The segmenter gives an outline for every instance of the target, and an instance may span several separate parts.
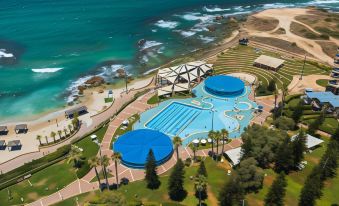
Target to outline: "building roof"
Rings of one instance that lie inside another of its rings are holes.
[[[65,113],[67,116],[71,115],[75,115],[73,114],[78,113],[83,111],[87,111],[87,107],[85,106],[81,106],[76,108],[70,109],[65,111]]]
[[[8,131],[7,126],[0,126],[0,132],[4,132]]]
[[[259,56],[254,62],[255,62],[255,63],[268,66],[272,68],[279,68],[284,62],[284,60],[268,56],[264,55]]]
[[[339,96],[335,95],[331,92],[306,92],[307,97],[311,99],[316,99],[321,103],[328,103],[332,105],[332,107],[337,108],[339,107]]]
[[[9,141],[7,146],[10,147],[20,146],[21,144],[20,140],[11,140],[13,141]]]
[[[19,124],[15,126],[15,130],[24,130],[28,129],[27,124]]]
[[[232,162],[233,165],[235,165],[239,164],[241,157],[241,147],[237,147],[239,148],[232,149],[225,152],[225,154],[229,157]]]
[[[308,134],[306,134],[306,147],[309,149],[320,144],[324,142],[324,141],[318,138],[312,136]],[[294,139],[298,136],[296,135],[295,135],[291,137],[292,141],[294,141]]]

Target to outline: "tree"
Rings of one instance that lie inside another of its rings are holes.
[[[224,151],[225,141],[229,140],[228,139],[228,135],[229,135],[227,130],[226,129],[222,129],[221,131],[222,139],[223,139],[222,146],[222,154],[224,154]]]
[[[256,166],[257,165],[257,161],[253,158],[247,158],[249,159],[242,160],[236,170],[238,177],[239,183],[246,193],[247,192],[254,191],[258,191],[261,187],[262,189],[263,181],[264,177],[262,169]]]
[[[193,153],[193,161],[196,162],[196,154],[197,148],[194,144],[192,149]]]
[[[287,183],[285,177],[285,175],[282,171],[277,177],[270,188],[269,191],[266,196],[265,201],[265,206],[283,206],[284,204],[284,195],[285,197]]]
[[[276,90],[276,81],[273,79],[271,80],[270,81],[267,88],[268,91],[273,92]]]
[[[65,128],[63,129],[65,137],[67,136],[67,129]]]
[[[294,123],[298,123],[303,114],[303,100],[300,99],[296,107],[293,108],[292,119],[296,122]]]
[[[199,167],[197,171],[197,175],[196,176],[202,175],[206,177],[208,177],[207,171],[205,166],[204,161],[201,161]]]
[[[211,150],[212,156],[213,158],[214,154],[214,145],[215,133],[212,129],[210,132],[209,130],[208,137],[209,138],[213,141],[211,142],[212,144]]]
[[[177,156],[177,161],[179,158],[179,146],[183,145],[182,144],[182,141],[180,137],[179,136],[175,136],[172,141],[173,141],[173,144],[175,147],[176,152]]]
[[[199,201],[199,206],[203,205],[201,203],[202,199],[206,199],[207,197],[207,180],[205,176],[204,175],[200,175],[196,177],[195,178],[195,183],[194,183],[195,185],[196,197],[198,197]],[[202,195],[206,194],[205,195],[205,196]]]
[[[339,127],[338,127],[333,135],[332,134],[332,139],[338,142],[339,142]]]
[[[294,120],[290,118],[284,116],[280,116],[282,117],[279,117],[273,121],[273,124],[278,128],[282,130],[293,130],[296,126]]]
[[[79,118],[78,120],[79,114],[77,113],[78,112],[74,113],[72,121],[73,128],[76,130],[78,129],[79,125]]]
[[[48,138],[49,137],[45,136],[46,144],[48,144]]]
[[[177,201],[181,201],[186,197],[187,193],[185,189],[184,188],[184,177],[185,179],[184,172],[185,174],[184,168],[184,164],[180,158],[175,165],[172,172],[171,173],[168,182],[168,192],[170,199]]]
[[[75,167],[79,167],[79,161],[80,163],[82,153],[79,148],[74,145],[71,145],[71,149],[68,155],[68,159],[67,162],[69,163],[73,161],[73,166]]]
[[[228,181],[226,183],[222,188],[219,194],[219,198],[218,198],[220,206],[232,206],[239,205],[240,203],[244,198],[244,193],[243,189],[240,185],[238,179],[236,175],[233,175],[232,178]]]
[[[306,144],[306,136],[302,129],[292,142],[293,157],[294,163],[294,167],[297,167],[301,162],[304,158],[304,153],[307,149]]]
[[[159,187],[161,183],[157,174],[156,167],[156,162],[153,151],[151,149],[148,154],[145,167],[146,171],[145,179],[147,183],[147,187],[150,189],[155,189],[159,188]]]
[[[92,168],[94,168],[96,175],[99,185],[100,190],[101,188],[101,181],[97,170],[97,166],[100,165],[99,157],[98,159],[96,156],[92,156],[94,157],[91,157],[88,161],[89,166]]]
[[[58,130],[58,134],[60,139],[62,138],[62,131],[60,130]]]
[[[107,168],[109,165],[109,158],[106,156],[108,155],[104,155],[101,159],[101,164],[103,168],[103,174],[105,178],[106,183],[106,187],[109,191],[109,184],[108,179]]]
[[[112,192],[105,191],[101,193],[93,200],[90,201],[96,204],[94,205],[116,206],[125,206],[127,205],[127,201],[126,200],[122,194],[116,192],[112,193]]]
[[[284,109],[286,96],[288,93],[288,86],[284,84],[283,83],[282,90],[282,101],[281,108],[281,112],[280,116],[282,116]]]
[[[269,164],[273,163],[275,159],[275,154],[277,149],[282,141],[288,136],[286,132],[278,130],[271,130],[262,126],[254,124],[254,125],[248,127],[242,135],[242,139],[244,143],[242,145],[242,151],[241,149],[242,154],[241,159],[245,159],[249,157],[254,157],[258,163],[259,167],[265,168],[269,166]]]
[[[294,169],[294,163],[293,158],[294,160],[292,145],[291,147],[291,142],[289,137],[286,137],[282,144],[279,147],[276,153],[275,170],[280,173],[281,172],[289,173],[289,172],[293,167]]]
[[[41,138],[42,140],[42,136],[41,135],[37,135],[36,138],[39,142],[40,147],[42,145]]]
[[[56,138],[56,133],[52,131],[50,135],[52,137],[54,142],[56,142],[55,136]]]
[[[73,130],[73,128],[72,124],[69,124],[68,127],[70,135],[71,134]]]
[[[337,169],[338,165],[338,160],[339,146],[339,142],[336,142],[338,141],[332,139],[329,143],[326,150],[324,155],[323,155],[319,164],[322,169],[322,174],[321,176],[323,180],[326,180],[328,178],[332,178],[336,176]]]
[[[301,191],[299,199],[299,206],[314,206],[315,204],[316,199],[321,197],[322,194],[323,182],[321,179],[321,168],[318,166],[316,166],[312,171],[311,175],[308,176]]]
[[[219,155],[219,140],[221,136],[221,135],[220,131],[216,131],[214,136],[217,144],[216,147],[216,153],[218,157]]]
[[[121,157],[121,153],[117,152],[114,152],[112,156],[111,155],[111,159],[114,161],[115,165],[116,179],[117,188],[119,187],[118,174],[118,163],[120,162],[122,155]]]

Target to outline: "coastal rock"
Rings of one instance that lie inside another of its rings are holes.
[[[207,29],[211,32],[215,32],[216,30],[217,29],[213,26],[208,26]]]
[[[120,78],[124,78],[126,75],[126,74],[124,69],[121,68],[116,71],[116,74],[117,72],[116,77]]]
[[[144,39],[142,39],[138,41],[138,46],[143,46],[146,42],[146,40]]]
[[[80,92],[78,92],[81,96],[86,88],[85,86],[81,85],[79,86],[78,87],[78,91]]]
[[[216,16],[215,19],[217,21],[219,21],[223,19],[224,17],[220,15],[221,16]]]
[[[98,76],[93,76],[92,78],[88,79],[85,83],[85,84],[93,86],[100,86],[101,84],[105,83],[105,81],[102,77]]]

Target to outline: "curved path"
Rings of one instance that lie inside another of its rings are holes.
[[[29,204],[31,206],[42,206],[51,205],[69,198],[74,197],[80,194],[100,189],[97,181],[91,182],[96,177],[94,169],[91,169],[89,173],[82,178],[75,181],[59,191]],[[153,107],[147,104],[147,100],[155,94],[153,90],[137,99],[137,100],[130,104],[111,121],[105,134],[101,145],[102,155],[106,155],[110,157],[113,153],[110,146],[113,136],[116,130],[122,123],[126,119],[134,114],[143,112]],[[120,164],[118,166],[118,171],[119,179],[126,178],[131,182],[144,179],[145,174],[143,169],[132,169]],[[162,174],[172,168],[177,161],[175,151],[170,160],[163,164],[157,167],[158,174]],[[179,147],[179,154],[180,158],[185,159],[193,156],[193,151],[189,148]],[[235,139],[224,147],[225,151],[235,148],[240,147],[242,143],[242,139]],[[115,176],[115,168],[114,164],[111,160],[108,169],[112,176],[109,180],[109,184],[116,183]],[[211,149],[205,149],[196,151],[196,155],[206,157]],[[219,150],[221,152],[221,145]],[[98,168],[99,171],[102,168]]]

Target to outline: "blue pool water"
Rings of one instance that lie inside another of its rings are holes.
[[[184,146],[188,144],[195,139],[203,139],[207,138],[208,132],[212,130],[219,130],[224,129],[228,130],[230,139],[240,137],[244,130],[249,124],[253,117],[253,113],[257,107],[256,103],[252,102],[248,97],[251,91],[250,86],[245,86],[243,93],[236,95],[226,97],[222,97],[211,94],[206,91],[204,82],[196,86],[192,91],[195,95],[195,98],[168,100],[161,103],[156,107],[141,114],[140,121],[134,125],[134,129],[145,129],[145,128],[157,130],[166,134],[172,138],[177,135],[182,138]]]
[[[186,105],[176,102],[173,103],[169,105],[157,115],[151,121],[146,124],[146,127],[163,132],[167,134],[174,135],[176,135],[181,131],[200,114],[202,110],[199,108]]]

